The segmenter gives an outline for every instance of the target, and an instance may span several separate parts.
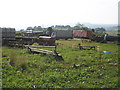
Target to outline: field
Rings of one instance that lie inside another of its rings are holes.
[[[61,60],[57,58],[50,55],[35,54],[28,52],[28,50],[24,48],[24,49],[17,48],[3,47],[2,48],[3,52],[2,53],[2,82],[3,88],[117,88],[119,87],[118,78],[118,45],[117,45],[113,43],[100,43],[84,41],[83,42],[79,39],[70,39],[68,40],[58,40],[56,41],[57,45],[57,52],[59,52],[62,56],[64,60]],[[98,46],[100,47],[96,50],[80,50],[78,46],[79,42],[80,43],[85,46]],[[109,51],[112,53],[101,53],[100,50],[103,51]]]
[[[116,35],[120,34],[120,32],[116,31],[118,30],[114,30],[112,31],[107,31],[106,33],[110,35]]]

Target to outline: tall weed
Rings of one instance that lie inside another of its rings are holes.
[[[17,54],[19,53],[12,52],[10,55],[10,65],[11,65],[23,68],[24,69],[26,69],[28,62],[28,57],[23,55]]]

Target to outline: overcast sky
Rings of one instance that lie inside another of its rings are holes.
[[[95,24],[118,24],[118,1],[120,0],[0,0],[0,27],[13,27],[17,29],[27,28],[29,26],[40,26],[44,27],[54,25],[67,25],[67,24],[71,25],[75,24],[79,22],[84,23],[82,22],[87,22]]]

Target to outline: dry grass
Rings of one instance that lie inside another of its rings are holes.
[[[38,43],[34,43],[31,45],[40,45]]]
[[[20,55],[14,52],[13,51],[10,55],[10,65],[21,67],[24,69],[27,67],[28,59],[28,57],[23,55]]]

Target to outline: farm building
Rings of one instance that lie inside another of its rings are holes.
[[[4,39],[15,39],[15,32],[16,34],[15,28],[0,28],[0,32],[1,32],[3,40]]]

